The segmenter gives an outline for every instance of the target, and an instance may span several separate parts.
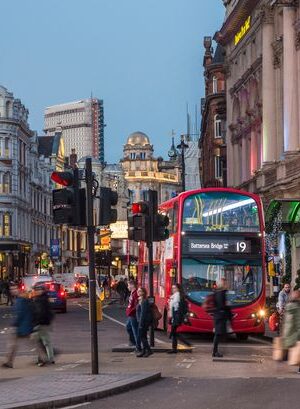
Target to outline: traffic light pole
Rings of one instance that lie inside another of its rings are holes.
[[[91,158],[87,158],[85,163],[86,167],[85,171],[86,173],[86,183],[87,205],[87,227],[88,243],[89,265],[89,302],[90,314],[91,336],[91,358],[92,374],[98,374],[99,370],[98,355],[98,343],[97,324],[96,301],[96,286],[95,265],[94,242],[94,236],[95,230],[93,218],[93,194],[92,192],[93,186],[92,163]]]
[[[148,229],[149,229],[148,240],[147,244],[148,250],[148,265],[149,287],[149,294],[150,298],[154,303],[154,297],[153,274],[153,247],[154,227],[154,223],[153,216],[155,209],[157,205],[157,192],[148,189],[149,218]],[[153,324],[150,327],[150,347],[154,347],[155,343],[154,330]]]

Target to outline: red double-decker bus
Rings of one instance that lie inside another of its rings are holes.
[[[171,285],[177,281],[182,284],[189,307],[189,325],[183,325],[178,329],[182,332],[213,332],[213,323],[212,316],[204,311],[202,304],[215,287],[216,283],[220,278],[225,277],[228,283],[228,304],[232,307],[233,317],[232,327],[238,338],[246,339],[249,334],[264,333],[265,282],[266,272],[265,260],[263,211],[260,199],[257,195],[242,191],[228,188],[209,188],[184,192],[172,199],[160,205],[160,211],[168,216],[170,221],[169,227],[170,237],[165,242],[155,243],[153,252],[154,264],[154,294],[156,302],[163,316],[160,324],[161,328],[167,329],[168,300],[171,294]],[[140,285],[148,287],[147,249],[144,243],[140,243],[138,276]]]

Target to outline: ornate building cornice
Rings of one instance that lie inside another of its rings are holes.
[[[260,57],[255,60],[255,61],[248,70],[245,71],[245,72],[239,80],[234,84],[230,90],[230,93],[232,97],[236,92],[238,92],[243,85],[253,76],[256,75],[257,71],[258,71],[262,64],[262,58],[260,55]]]

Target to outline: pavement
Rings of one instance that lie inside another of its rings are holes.
[[[0,383],[0,395],[1,399],[0,404],[1,409],[25,408],[32,409],[55,408],[67,405],[72,405],[109,396],[116,393],[120,393],[130,389],[145,385],[159,379],[161,375],[159,372],[131,374],[105,374],[93,375],[73,373],[62,374],[60,373],[29,377],[7,381]]]

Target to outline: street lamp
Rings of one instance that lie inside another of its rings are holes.
[[[181,140],[180,144],[176,148],[181,150],[181,158],[182,176],[182,191],[185,191],[185,157],[184,152],[185,154],[185,149],[189,147],[188,146],[185,142],[184,139],[184,135],[181,135]]]

